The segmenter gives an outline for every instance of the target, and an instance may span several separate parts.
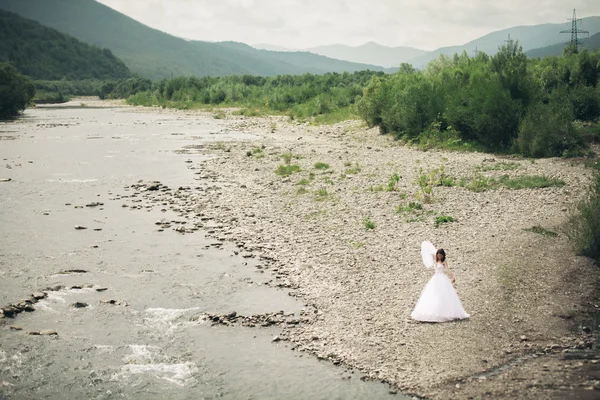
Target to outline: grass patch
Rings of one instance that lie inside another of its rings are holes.
[[[436,227],[438,227],[443,224],[448,223],[454,222],[457,220],[451,216],[443,215],[435,218],[434,222]]]
[[[461,185],[472,191],[478,192],[497,189],[502,187],[514,190],[527,189],[532,189],[552,187],[561,187],[565,185],[564,181],[560,179],[543,176],[523,176],[512,178],[510,178],[507,174],[497,179],[485,177],[480,175],[476,177],[468,182],[461,182]]]
[[[538,225],[523,230],[534,233],[539,234],[546,237],[551,237],[553,238],[558,236],[557,232],[550,231]]]
[[[363,221],[363,226],[364,224],[365,229],[369,230],[373,230],[376,228],[376,224],[368,217],[365,217]]]
[[[328,199],[330,195],[326,188],[319,188],[316,193],[316,197],[315,197],[317,201],[323,201]]]
[[[382,192],[386,190],[384,186],[382,185],[379,185],[375,186],[370,186],[368,190],[372,192]]]
[[[351,163],[350,166],[349,165],[345,172],[346,175],[354,175],[359,173],[360,171],[361,173],[361,168],[359,164],[358,163],[355,165],[353,167]]]
[[[308,179],[304,178],[300,180],[297,184],[297,185],[304,186],[309,185],[311,183]]]
[[[352,242],[350,243],[351,247],[352,247],[356,249],[362,248],[366,245],[362,242]]]
[[[223,119],[225,118],[225,114],[223,112],[220,112],[213,114],[213,118],[216,119]]]
[[[482,152],[486,151],[485,147],[475,142],[463,141],[460,137],[459,133],[449,129],[443,132],[436,129],[431,130],[426,130],[414,138],[402,137],[400,138],[401,142],[424,151],[432,149],[441,149],[451,151],[462,151],[473,152],[478,151]]]
[[[590,158],[585,160],[584,165],[587,168],[591,168],[595,170],[600,171],[600,159],[596,158]]]
[[[401,178],[396,172],[389,177],[387,186],[386,190],[391,192],[392,191],[397,191],[398,189],[398,184]]]
[[[520,168],[520,164],[513,162],[507,162],[501,161],[503,162],[498,162],[493,164],[487,165],[483,165],[476,167],[476,170],[484,172],[491,171],[511,171]]]
[[[423,209],[423,205],[419,202],[410,202],[408,205],[404,206],[400,205],[396,208],[396,212],[399,213],[411,213],[417,211],[422,211]]]
[[[246,152],[246,154],[248,157],[255,156],[256,158],[260,158],[264,157],[263,147],[255,146],[250,150]]]
[[[296,165],[280,165],[276,171],[274,172],[277,174],[281,176],[289,176],[293,174],[301,171],[301,170],[300,166]]]
[[[305,187],[300,187],[296,192],[296,194],[301,195],[305,194],[309,192]]]
[[[329,164],[321,162],[317,162],[314,166],[315,169],[321,170],[325,170],[329,169]]]

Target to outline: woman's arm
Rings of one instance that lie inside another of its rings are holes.
[[[447,261],[443,261],[445,262],[443,263],[446,269],[446,270],[450,276],[452,284],[456,283],[455,282],[455,277],[452,271],[449,269]]]

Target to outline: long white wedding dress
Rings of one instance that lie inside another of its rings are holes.
[[[435,272],[424,288],[411,315],[412,319],[425,322],[443,322],[468,318],[471,316],[466,313],[455,289],[452,283],[444,272],[444,265],[435,262],[435,256],[436,248],[429,242],[423,242],[421,252],[425,266],[430,269],[435,263]]]

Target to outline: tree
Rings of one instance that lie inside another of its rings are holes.
[[[30,104],[35,94],[35,88],[30,79],[18,73],[12,65],[7,63],[0,63],[0,119],[8,119],[16,116]]]

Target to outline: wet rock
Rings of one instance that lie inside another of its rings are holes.
[[[40,332],[38,331],[29,331],[25,333],[28,335],[39,336],[40,334]]]
[[[89,307],[89,304],[82,302],[76,302],[71,305],[71,306],[75,308],[84,308]]]
[[[35,292],[37,293],[33,293],[32,296],[34,299],[39,300],[43,299],[47,297],[47,294],[43,292]]]
[[[71,286],[70,289],[73,290],[79,290],[83,289],[83,287],[79,285],[74,285],[76,286]]]
[[[24,307],[23,306],[23,311],[27,312],[31,312],[35,311],[35,307],[32,306],[34,305],[29,304]]]
[[[99,287],[101,288],[96,288],[97,293],[98,292],[102,292],[108,290],[108,288],[104,287]]]
[[[79,230],[83,230],[87,229],[87,227],[80,225],[76,225],[74,228],[74,229]]]
[[[9,329],[15,331],[22,331],[23,329],[22,327],[16,326],[10,326]]]
[[[5,307],[0,309],[1,310],[4,317],[10,318],[14,318],[14,317],[18,312],[15,308],[11,307]]]
[[[583,328],[582,326],[582,331],[587,334],[589,334],[593,331],[592,330],[589,326],[584,326]]]
[[[46,336],[54,336],[58,335],[57,331],[55,330],[47,329],[49,330],[44,330],[40,331],[40,334]]]
[[[91,208],[101,206],[105,205],[103,204],[105,203],[97,202],[93,202],[85,205],[87,206],[85,207],[89,207]]]
[[[101,303],[114,305],[120,306],[127,307],[130,305],[126,302],[124,301],[119,301],[112,299],[110,300],[105,300]]]
[[[48,288],[49,291],[59,291],[63,289],[65,287],[61,285],[55,285],[53,286]]]
[[[71,269],[67,270],[63,270],[58,273],[59,274],[73,274],[77,273],[77,274],[81,273],[85,273],[89,272],[87,270],[79,269]]]

